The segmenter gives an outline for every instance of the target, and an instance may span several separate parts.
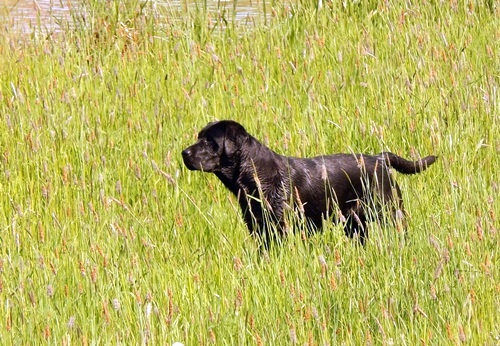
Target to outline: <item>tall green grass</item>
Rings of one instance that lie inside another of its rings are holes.
[[[53,35],[19,35],[9,29],[0,38],[0,338],[3,344],[161,344],[268,344],[497,345],[500,341],[499,225],[500,143],[499,9],[493,2],[354,2],[345,4],[312,2],[267,4],[267,22],[243,27],[220,12],[187,9],[178,13],[148,2],[84,2],[68,29]],[[299,232],[263,255],[247,232],[235,200],[214,176],[185,170],[179,152],[194,141],[197,133],[207,122],[217,119],[235,119],[279,154],[303,156],[337,152],[379,152],[386,149],[411,159],[430,154],[440,155],[437,163],[416,177],[398,176],[409,215],[409,238],[403,242],[395,229],[370,226],[370,238],[365,249],[346,239],[340,226],[328,225],[323,233],[304,239]]]

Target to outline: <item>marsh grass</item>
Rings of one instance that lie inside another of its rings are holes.
[[[0,338],[3,344],[173,344],[312,344],[459,344],[494,345],[499,343],[499,168],[499,12],[492,2],[447,2],[414,4],[359,2],[343,5],[325,2],[318,12],[316,2],[267,4],[271,15],[264,26],[220,25],[228,19],[206,10],[162,13],[149,2],[85,2],[68,30],[52,35],[19,35],[7,29],[0,37],[0,168]],[[327,225],[323,233],[304,238],[298,231],[263,255],[247,232],[235,200],[212,175],[186,171],[179,154],[209,120],[233,118],[278,153],[300,156],[334,152],[379,152],[387,149],[410,159],[437,153],[439,161],[419,176],[398,176],[409,217],[408,238],[403,240],[395,228],[372,225],[366,249],[345,238],[341,225]]]

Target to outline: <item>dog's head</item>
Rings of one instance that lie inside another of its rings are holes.
[[[243,126],[236,122],[227,120],[209,123],[199,132],[197,142],[182,151],[183,160],[187,168],[191,170],[201,170],[205,172],[216,172],[225,166],[229,162],[231,162],[233,157],[238,154],[239,150],[244,142],[249,136]]]

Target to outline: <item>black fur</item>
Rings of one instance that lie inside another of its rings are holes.
[[[188,169],[214,173],[238,199],[247,226],[252,235],[261,236],[266,244],[275,232],[279,236],[287,232],[285,212],[292,209],[302,214],[313,230],[321,227],[323,220],[330,218],[343,221],[346,235],[350,237],[357,235],[363,244],[367,235],[366,223],[375,218],[381,220],[382,209],[386,208],[390,211],[393,222],[400,218],[404,226],[404,210],[400,188],[392,178],[390,168],[405,174],[419,173],[435,162],[436,156],[428,156],[418,161],[408,161],[388,151],[377,155],[351,154],[339,154],[319,156],[312,158],[298,158],[282,156],[272,151],[252,136],[237,122],[227,120],[210,123],[200,131],[196,143],[182,151],[183,160]]]

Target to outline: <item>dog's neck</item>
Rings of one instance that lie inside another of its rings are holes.
[[[242,193],[258,197],[261,184],[259,177],[265,177],[266,181],[264,185],[268,188],[274,188],[272,181],[282,181],[282,172],[284,167],[279,167],[278,164],[284,161],[280,160],[274,160],[273,158],[279,155],[260,143],[255,138],[251,137],[247,142],[247,146],[253,146],[256,148],[246,151],[252,153],[251,157],[246,156],[247,154],[240,151],[235,153],[228,161],[232,162],[232,166],[227,166],[223,169],[214,173],[233,194],[237,196]],[[258,167],[267,169],[264,175],[256,169]],[[280,186],[277,188],[283,188]]]

